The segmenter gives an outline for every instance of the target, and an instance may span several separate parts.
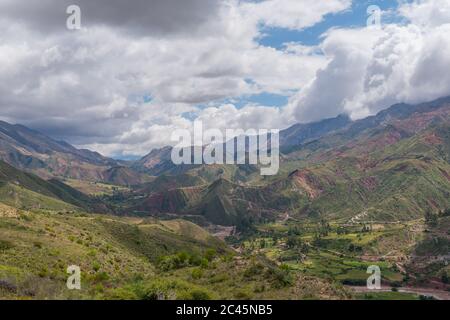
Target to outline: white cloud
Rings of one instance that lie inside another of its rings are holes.
[[[145,154],[153,147],[168,144],[170,132],[179,125],[186,125],[190,122],[181,116],[185,111],[207,116],[211,109],[201,110],[196,107],[231,98],[267,92],[286,94],[305,85],[326,60],[317,54],[277,50],[259,45],[256,40],[260,35],[258,21],[251,20],[244,6],[248,4],[233,0],[213,1],[203,9],[198,0],[185,1],[188,12],[180,18],[172,17],[171,21],[136,25],[130,18],[139,7],[146,6],[163,13],[173,6],[179,11],[184,11],[172,1],[153,0],[150,6],[141,0],[129,5],[134,8],[123,17],[116,13],[122,11],[120,3],[104,1],[81,2],[84,29],[75,32],[66,30],[63,17],[55,18],[54,0],[32,1],[27,6],[7,0],[0,0],[0,28],[5,31],[0,34],[0,117],[8,121],[22,123],[81,146],[90,146],[109,155],[116,153]],[[280,111],[254,107],[225,112],[229,106],[220,108],[229,125],[236,116],[247,126],[274,121],[270,116]],[[315,13],[313,18],[306,18],[311,24],[322,18]],[[259,116],[245,116],[248,109]],[[151,103],[143,103],[146,96],[151,96]],[[193,11],[202,10],[204,17]],[[190,19],[194,22],[185,23],[184,19]],[[267,2],[261,2],[257,5],[265,6]],[[198,29],[199,20],[203,28]],[[296,1],[298,8],[303,4]],[[62,5],[58,1],[56,9]],[[283,4],[285,0],[276,0]]]
[[[405,25],[387,25],[380,29],[353,28],[330,29],[323,37],[323,41],[315,47],[291,42],[282,50],[262,46],[257,41],[263,34],[266,26],[301,30],[320,22],[326,15],[340,12],[349,8],[350,0],[278,0],[254,1],[222,0],[212,1],[205,7],[197,0],[184,1],[185,12],[172,12],[179,1],[151,0],[152,13],[166,17],[145,22],[146,11],[138,8],[147,7],[149,2],[138,0],[123,17],[117,13],[124,12],[122,2],[94,0],[81,3],[91,8],[84,15],[86,25],[82,31],[72,32],[65,29],[65,20],[53,17],[55,0],[31,1],[28,8],[20,1],[0,0],[0,117],[11,122],[19,122],[81,146],[88,147],[106,154],[144,154],[154,147],[160,147],[170,143],[170,133],[178,127],[189,128],[193,122],[185,117],[186,113],[197,116],[209,126],[221,128],[283,128],[295,121],[306,122],[347,112],[354,117],[361,117],[397,102],[418,102],[450,94],[449,58],[449,14],[450,2],[438,0],[417,1],[400,5],[399,13],[411,21]],[[297,92],[284,109],[250,105],[239,109],[230,104],[221,105],[217,101],[231,101],[235,98],[264,92],[290,95]],[[142,18],[133,20],[135,14]]]
[[[443,24],[450,23],[450,2],[447,0],[415,0],[415,1],[403,3],[399,8],[399,13],[403,16],[409,19],[413,24],[421,26],[439,26]]]
[[[293,99],[288,107],[298,121],[306,121],[317,120],[346,112],[354,118],[359,118],[367,116],[398,102],[416,103],[435,99],[450,94],[450,77],[448,73],[450,66],[450,40],[448,36],[450,29],[450,2],[437,0],[423,0],[401,5],[398,11],[411,21],[405,25],[389,24],[379,29],[375,28],[345,29],[332,30],[327,33],[321,46],[330,63],[324,68],[318,71],[312,82]]]
[[[325,15],[340,12],[349,8],[351,4],[351,0],[328,0],[324,1],[310,0],[266,0],[268,1],[246,3],[242,5],[242,10],[249,19],[254,20],[268,27],[277,27],[291,29],[303,29],[316,24],[321,21]]]

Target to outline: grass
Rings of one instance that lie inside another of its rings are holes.
[[[84,214],[66,214],[54,212],[39,211],[37,212],[24,212],[18,217],[0,218],[0,279],[11,282],[20,289],[16,296],[22,295],[37,298],[91,298],[104,296],[110,291],[133,282],[135,278],[150,279],[154,276],[158,257],[180,251],[203,252],[210,248],[223,252],[227,249],[219,240],[205,238],[200,240],[191,238],[185,233],[181,235],[162,225],[148,225],[137,219]],[[66,270],[69,265],[79,265],[82,271],[83,286],[80,292],[68,292],[65,286]],[[188,226],[182,230],[193,228],[190,222],[185,222]],[[183,225],[183,221],[178,221],[178,225]],[[30,285],[30,282],[36,283],[35,287]],[[52,288],[46,288],[49,283]],[[100,284],[104,289],[99,290]]]
[[[375,225],[367,232],[363,232],[363,225],[350,225],[344,226],[333,222],[329,223],[330,230],[317,241],[316,236],[319,225],[311,221],[297,222],[288,221],[259,226],[256,235],[244,241],[243,246],[247,251],[257,250],[271,260],[286,264],[290,268],[306,275],[353,285],[365,284],[369,276],[367,272],[368,266],[377,265],[381,268],[383,282],[395,284],[403,281],[404,276],[395,265],[398,257],[386,255],[394,251],[398,255],[407,254],[401,250],[406,250],[402,241],[398,241],[403,235],[408,233],[417,224],[397,224]],[[287,247],[288,238],[292,238],[304,244],[299,247]],[[373,252],[374,244],[383,241],[382,251]],[[261,241],[267,245],[263,249],[259,245]],[[392,238],[397,241],[387,241]],[[276,243],[272,238],[277,238]]]
[[[53,210],[61,210],[70,211],[77,210],[76,207],[60,200],[27,189],[21,186],[16,185],[7,183],[0,186],[0,201],[5,204],[13,207],[20,208],[26,210],[36,209]]]
[[[7,299],[154,299],[158,298],[175,299],[309,299],[313,298],[334,299],[348,299],[352,296],[342,287],[314,277],[306,276],[292,270],[284,269],[266,258],[253,255],[247,257],[236,255],[221,241],[210,236],[206,231],[190,222],[180,220],[164,221],[148,218],[133,218],[42,210],[28,211],[19,210],[15,215],[0,214],[0,298]],[[65,285],[68,275],[66,270],[71,264],[81,267],[82,290],[69,291]],[[161,261],[177,261],[168,268],[162,268]],[[5,210],[10,207],[2,206],[0,210]]]
[[[72,179],[64,179],[64,183],[88,195],[97,196],[112,195],[116,192],[125,192],[129,191],[129,188],[122,186],[113,185],[99,182],[95,182]]]

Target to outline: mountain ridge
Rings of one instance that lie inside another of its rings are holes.
[[[289,149],[282,157],[281,171],[279,175],[268,180],[256,180],[254,185],[237,181],[233,182],[220,177],[207,186],[196,185],[194,191],[185,185],[178,188],[158,192],[157,187],[139,204],[132,207],[142,213],[149,207],[152,214],[176,213],[180,215],[198,215],[214,223],[228,225],[262,221],[266,219],[276,219],[286,212],[297,218],[325,216],[345,220],[364,212],[367,219],[388,221],[418,219],[428,210],[437,211],[450,206],[450,137],[450,99],[446,98],[428,104],[421,104],[410,108],[406,105],[397,105],[372,117],[354,122],[319,138]]]

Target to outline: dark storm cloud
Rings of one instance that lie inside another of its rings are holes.
[[[81,9],[83,26],[105,25],[109,27],[118,28],[142,35],[157,35],[184,34],[201,31],[206,23],[213,20],[219,10],[220,0],[25,0],[0,0],[0,18],[5,18],[24,23],[35,30],[43,32],[55,32],[64,31],[67,17],[66,10],[69,5],[78,5]]]

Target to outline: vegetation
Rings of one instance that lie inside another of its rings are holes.
[[[279,176],[262,178],[258,166],[176,166],[166,161],[171,148],[161,149],[128,166],[85,150],[79,150],[16,126],[8,126],[8,139],[0,153],[0,158],[40,175],[24,172],[0,160],[0,299],[143,299],[380,299],[399,300],[431,298],[423,288],[432,286],[442,297],[448,297],[450,268],[448,263],[450,250],[450,113],[448,104],[406,108],[395,106],[373,117],[354,122],[343,119],[329,126],[340,130],[323,130],[314,126],[296,127],[285,132],[282,160]],[[380,267],[383,286],[387,288],[377,292],[364,292],[371,266]],[[82,273],[82,290],[67,290],[67,266],[78,265]],[[417,289],[413,295],[407,287]],[[289,144],[300,139],[302,144]]]

